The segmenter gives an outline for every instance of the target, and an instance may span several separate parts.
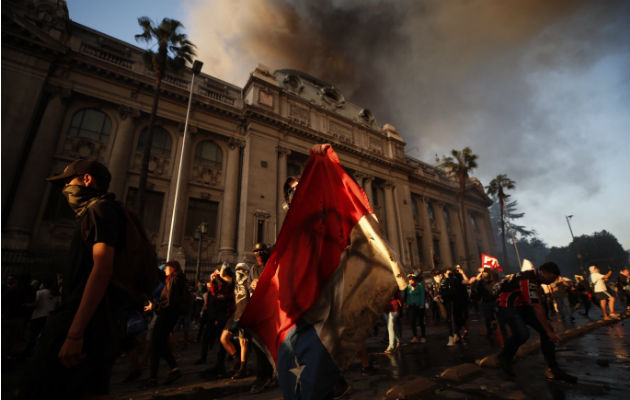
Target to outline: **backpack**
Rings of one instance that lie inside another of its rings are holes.
[[[111,284],[122,291],[129,301],[134,304],[140,306],[147,300],[151,298],[152,294],[164,279],[163,273],[158,267],[156,253],[138,217],[134,212],[118,202],[125,217],[125,237],[124,245],[116,252],[111,280]]]

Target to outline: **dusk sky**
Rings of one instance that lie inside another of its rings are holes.
[[[203,72],[242,86],[257,64],[302,70],[337,86],[347,100],[372,110],[380,124],[393,124],[407,143],[406,153],[434,165],[436,156],[469,146],[478,157],[479,168],[473,172],[486,186],[493,177],[504,172],[517,183],[511,194],[525,216],[518,223],[536,231],[539,238],[551,246],[566,246],[571,240],[565,217],[574,214],[571,223],[575,236],[605,230],[615,235],[625,249],[630,249],[630,23],[630,1],[524,0],[413,1],[351,0],[276,0],[186,1],[164,0],[103,1],[67,0],[71,20],[141,47],[133,38],[140,30],[136,18],[145,15],[158,22],[164,17],[180,19],[204,64]]]

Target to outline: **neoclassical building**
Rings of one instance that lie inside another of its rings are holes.
[[[254,242],[273,244],[284,219],[282,184],[288,175],[299,176],[308,158],[308,150],[314,143],[331,143],[346,169],[365,190],[388,239],[404,263],[426,269],[465,263],[465,248],[456,181],[437,168],[405,154],[405,143],[392,124],[380,125],[369,110],[350,102],[332,85],[300,71],[286,70],[273,71],[258,65],[242,88],[203,73],[195,78],[189,127],[190,141],[183,149],[183,132],[192,71],[167,76],[163,82],[149,166],[148,192],[143,220],[160,257],[165,257],[175,196],[175,176],[182,156],[184,181],[179,194],[174,237],[177,257],[185,261],[190,272],[199,258],[204,269],[216,262],[250,260]],[[154,76],[143,64],[141,49],[70,20],[64,1],[26,0],[2,3],[2,254],[3,272],[63,266],[63,255],[74,225],[73,217],[58,189],[45,182],[46,177],[61,171],[68,162],[78,157],[96,159],[107,165],[113,176],[110,188],[123,203],[133,204],[137,192],[141,158],[152,103]],[[464,216],[467,222],[471,267],[479,265],[481,252],[494,254],[488,207],[491,203],[478,180],[472,179],[466,190]],[[207,223],[207,230],[199,242],[199,225]]]

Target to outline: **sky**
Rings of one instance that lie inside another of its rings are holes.
[[[536,231],[538,237],[550,246],[566,246],[572,241],[565,216],[572,215],[571,227],[576,236],[607,230],[615,235],[625,249],[630,249],[630,22],[630,0],[509,0],[318,0],[145,0],[119,1],[67,0],[70,19],[135,45],[134,35],[140,32],[137,17],[147,16],[158,22],[165,17],[181,20],[190,39],[197,47],[198,58],[205,63],[202,71],[242,87],[258,63],[276,69],[289,68],[302,70],[336,86],[347,100],[371,110],[380,124],[391,123],[406,141],[406,153],[433,165],[436,157],[469,146],[478,157],[478,168],[472,172],[486,186],[497,174],[507,174],[517,185],[510,193],[525,215],[518,223]]]

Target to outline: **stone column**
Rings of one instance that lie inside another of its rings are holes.
[[[465,259],[465,251],[463,234],[463,230],[461,224],[461,216],[460,212],[459,207],[449,207],[449,211],[451,216],[451,225],[452,229],[455,234],[456,260],[453,260],[454,264],[462,265],[462,264]]]
[[[277,237],[283,224],[284,219],[286,215],[286,211],[284,210],[283,205],[285,201],[284,196],[284,183],[287,178],[287,158],[290,153],[289,149],[279,146],[277,147],[278,155],[277,184],[278,188],[277,195],[277,211],[276,220],[277,220],[275,233]]]
[[[444,266],[448,267],[452,267],[454,266],[451,254],[448,233],[448,229],[445,221],[443,208],[445,203],[439,202],[435,202],[434,205],[435,216],[437,224],[440,234],[439,248],[440,254],[440,258]]]
[[[400,242],[398,236],[398,231],[397,226],[395,204],[393,195],[394,185],[389,182],[385,184],[385,208],[386,216],[387,234],[389,242],[393,249],[400,255]]]
[[[134,136],[135,120],[139,115],[139,111],[121,107],[119,111],[121,116],[121,121],[118,127],[112,148],[111,155],[108,165],[108,168],[112,176],[109,191],[115,193],[117,198],[122,201],[127,177],[132,149]]]
[[[66,112],[66,98],[71,94],[64,91],[59,90],[52,94],[44,112],[24,168],[19,176],[20,180],[16,191],[12,209],[8,217],[7,226],[8,235],[4,239],[3,247],[8,247],[18,249],[24,249],[28,247],[35,221],[42,203],[46,186],[45,178],[52,175],[51,165],[61,134],[62,123]]]
[[[424,268],[428,268],[432,269],[436,267],[433,263],[433,252],[436,251],[433,247],[433,241],[431,223],[428,215],[427,204],[428,200],[423,197],[420,200],[420,204],[418,204],[418,209],[420,214],[421,220],[421,224],[423,231],[422,242],[422,246],[423,252],[422,256],[424,263]]]
[[[367,176],[364,178],[363,187],[365,192],[367,196],[370,203],[371,207],[374,207],[374,201],[373,196],[372,183],[374,179],[375,178]]]
[[[227,161],[222,209],[221,226],[221,232],[219,246],[219,256],[221,260],[235,261],[236,252],[235,251],[237,204],[239,164],[240,148],[244,146],[239,140],[230,140],[229,148],[227,156]]]
[[[473,271],[480,266],[480,260],[481,256],[479,253],[477,242],[478,244],[477,235],[481,233],[479,225],[477,225],[478,231],[475,231],[472,220],[474,218],[473,214],[466,208],[466,216],[468,219],[467,224],[468,230],[469,250],[471,259],[470,262],[470,267]],[[477,221],[475,218],[475,224]]]
[[[479,216],[475,217],[475,218],[480,231],[481,238],[482,244],[482,251],[489,254],[492,254],[490,242],[489,238],[489,234],[486,223],[485,218]]]

